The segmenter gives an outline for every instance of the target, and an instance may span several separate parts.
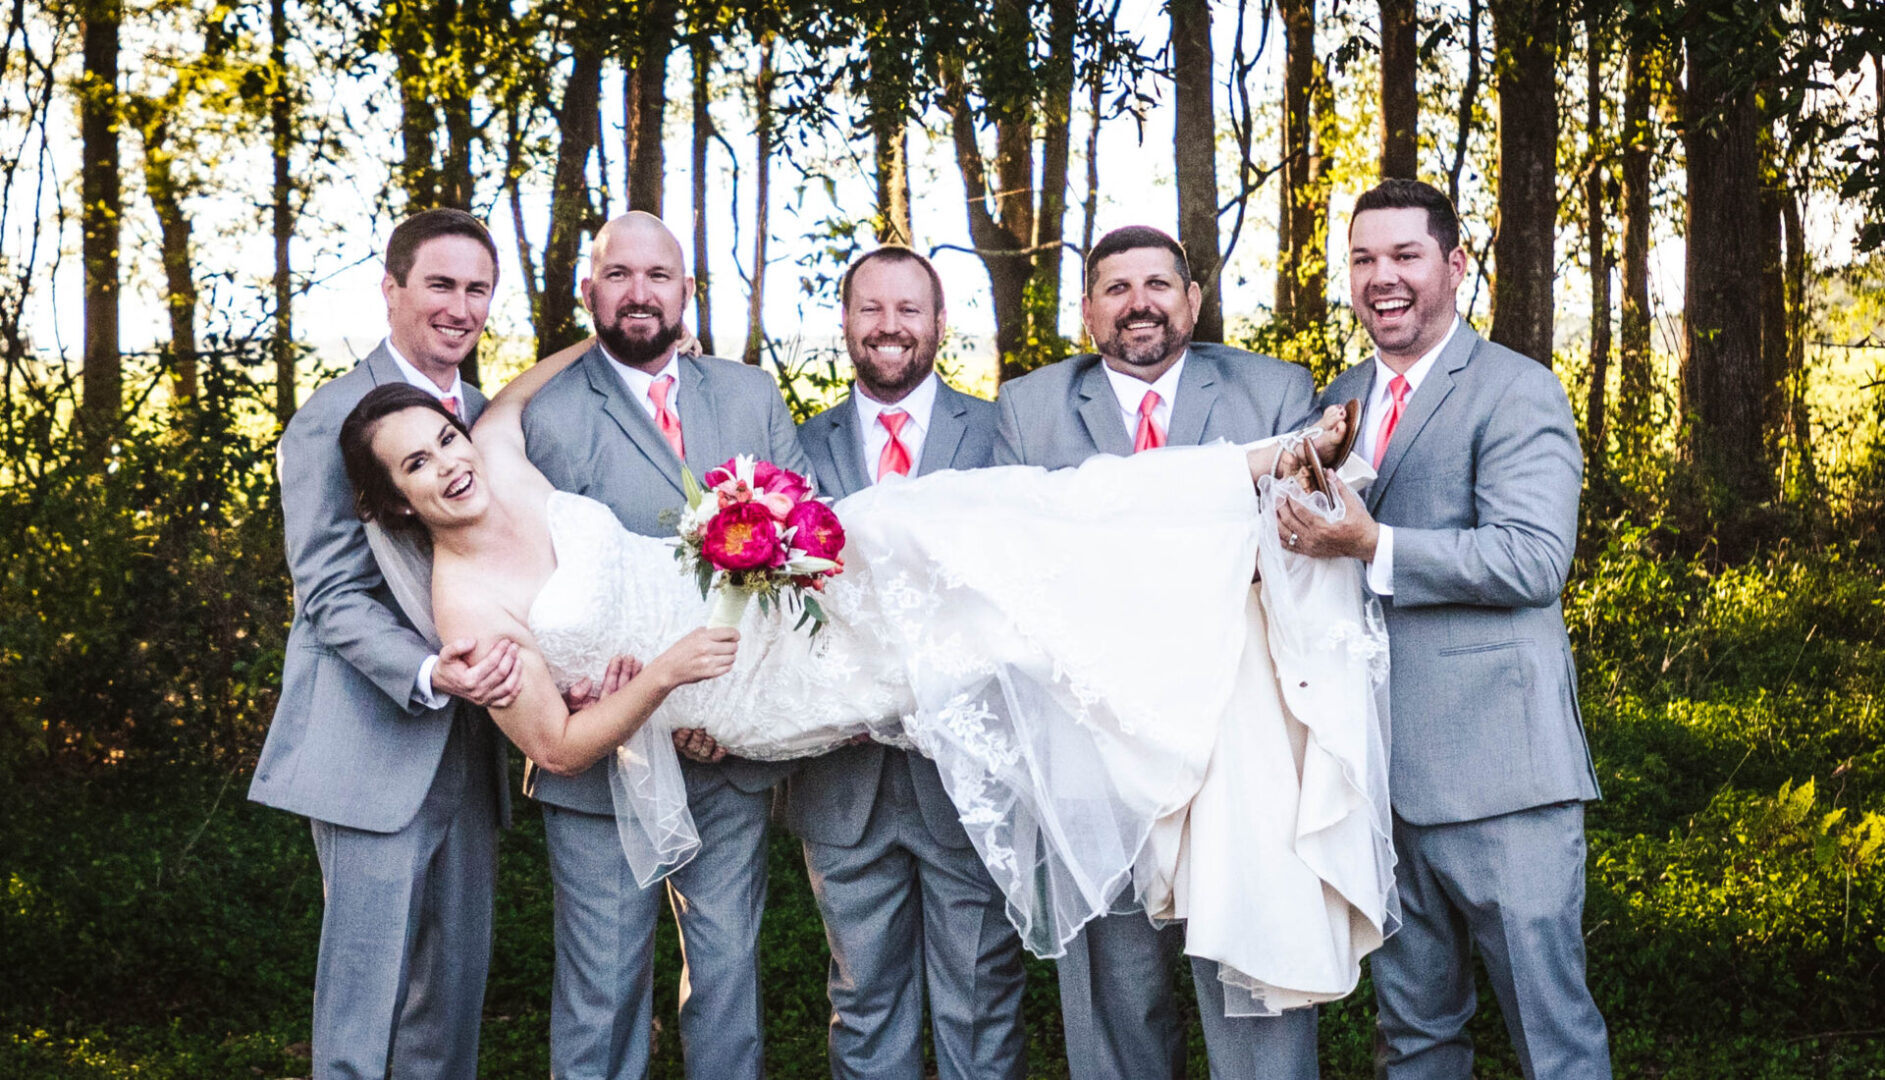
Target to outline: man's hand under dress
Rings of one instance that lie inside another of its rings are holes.
[[[1295,552],[1317,558],[1352,557],[1368,564],[1374,559],[1381,528],[1371,517],[1359,496],[1338,477],[1330,474],[1331,489],[1340,496],[1346,508],[1345,515],[1340,521],[1330,522],[1300,507],[1291,499],[1280,500],[1277,512],[1279,534],[1285,545]]]
[[[573,714],[616,692],[639,674],[642,668],[640,661],[631,656],[617,656],[611,660],[600,682],[588,679],[581,680],[562,695],[567,709]]]
[[[674,746],[681,755],[696,762],[708,764],[719,762],[728,756],[728,751],[702,729],[677,729],[672,734]]]
[[[440,649],[438,661],[431,673],[433,691],[463,699],[477,706],[503,708],[513,703],[520,689],[522,669],[518,662],[518,644],[502,637],[473,663],[471,656],[477,645],[475,639],[465,638],[449,643]]]

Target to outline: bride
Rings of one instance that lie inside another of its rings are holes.
[[[442,638],[518,643],[521,690],[492,717],[527,756],[556,772],[578,772],[613,752],[612,782],[625,853],[644,885],[684,861],[696,846],[668,731],[698,728],[739,755],[777,759],[812,755],[864,735],[932,756],[1024,942],[1038,955],[1055,956],[1088,918],[1137,903],[1155,920],[1187,919],[1187,952],[1220,962],[1229,1014],[1265,1014],[1342,997],[1354,989],[1359,963],[1397,924],[1386,788],[1386,738],[1375,705],[1387,658],[1378,612],[1363,604],[1358,563],[1304,559],[1277,540],[1274,503],[1283,497],[1330,517],[1340,504],[1306,491],[1295,470],[1321,475],[1315,452],[1330,453],[1354,421],[1334,409],[1310,432],[1244,447],[1173,448],[1052,473],[1016,466],[876,485],[836,504],[848,536],[843,569],[820,598],[830,621],[814,638],[773,612],[749,611],[739,630],[701,628],[707,605],[666,541],[629,533],[601,503],[553,489],[526,459],[520,417],[529,397],[581,350],[541,362],[497,394],[471,435],[427,393],[402,384],[378,387],[348,417],[339,439],[360,515],[382,532],[430,538],[430,603]],[[573,714],[561,690],[605,675],[616,656],[650,657],[640,672]],[[389,543],[374,544],[394,589],[424,587]],[[1350,457],[1340,475],[1357,484],[1373,478],[1365,463]]]

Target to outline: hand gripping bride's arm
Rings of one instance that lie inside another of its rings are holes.
[[[491,716],[508,738],[539,766],[559,775],[575,775],[590,767],[634,734],[675,688],[723,675],[732,667],[738,642],[737,630],[701,628],[691,632],[615,690],[579,711],[570,712],[528,630],[494,602],[472,596],[439,604],[438,617],[441,633],[489,642],[501,637],[517,641],[521,688],[509,706],[491,708]]]

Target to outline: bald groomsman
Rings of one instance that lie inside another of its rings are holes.
[[[1019,938],[1005,916],[1005,902],[972,846],[931,760],[901,750],[866,741],[816,758],[785,781],[784,820],[803,839],[806,861],[831,948],[829,1056],[835,1080],[922,1080],[922,1022],[927,988],[937,1074],[944,1080],[1020,1078],[1024,1073],[1026,1041],[1020,1010],[1024,979]],[[853,395],[803,424],[798,432],[822,493],[840,497],[897,476],[985,466],[991,459],[996,423],[994,405],[945,386],[933,369],[946,318],[940,280],[927,259],[903,247],[883,247],[862,256],[845,272],[841,285],[845,341],[856,371]]]
[[[1100,453],[1123,455],[1166,445],[1196,445],[1220,439],[1246,443],[1305,426],[1311,419],[1313,380],[1303,368],[1232,348],[1190,342],[1202,298],[1179,243],[1155,228],[1127,227],[1108,233],[1088,253],[1082,315],[1099,353],[1068,358],[1002,386],[995,463],[1067,468]],[[1141,911],[1095,918],[1074,938],[1058,965],[1070,1073],[1078,1080],[1150,1080],[1184,1073],[1184,1041],[1174,1008],[1172,967],[1184,941],[1181,925],[1155,929]],[[1305,1008],[1269,1018],[1227,1017],[1216,963],[1193,959],[1192,968],[1213,1078],[1314,1078],[1316,1074],[1316,1012]]]
[[[725,756],[704,739],[676,736],[686,755],[682,767],[701,846],[694,858],[667,878],[667,888],[638,886],[619,841],[605,761],[572,778],[530,769],[525,790],[542,805],[556,897],[550,1069],[558,1079],[637,1080],[647,1074],[651,1047],[653,938],[662,893],[668,893],[681,931],[684,964],[679,1023],[687,1075],[694,1080],[758,1080],[763,1071],[757,938],[766,895],[767,818],[778,767]],[[803,474],[810,472],[777,384],[762,370],[715,357],[676,355],[685,334],[680,320],[694,289],[677,240],[658,218],[635,211],[609,222],[596,237],[582,293],[599,339],[586,355],[550,380],[526,408],[523,423],[529,457],[556,487],[603,501],[632,532],[671,538],[675,529],[661,517],[684,506],[682,469],[699,476],[737,454],[752,454]]]

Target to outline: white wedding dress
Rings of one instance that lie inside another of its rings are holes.
[[[817,637],[792,629],[794,614],[748,608],[733,672],[677,691],[617,756],[612,772],[624,849],[645,884],[686,860],[697,845],[667,730],[702,727],[736,754],[768,760],[817,754],[862,733],[932,757],[1027,946],[1039,956],[1057,956],[1082,923],[1099,913],[1143,907],[1153,919],[1186,919],[1188,952],[1220,962],[1232,1014],[1265,1014],[1340,997],[1355,988],[1359,961],[1397,922],[1388,814],[1385,718],[1375,712],[1388,654],[1377,610],[1363,600],[1358,563],[1304,559],[1277,543],[1271,498],[1301,490],[1286,480],[1253,492],[1242,448],[1221,445],[1094,460],[1077,469],[996,468],[878,484],[835,505],[848,534],[843,570],[821,597],[831,621]],[[612,655],[653,656],[703,621],[708,605],[676,563],[671,542],[628,533],[601,503],[559,492],[548,503],[557,567],[530,609],[530,630],[562,686],[600,675]]]

